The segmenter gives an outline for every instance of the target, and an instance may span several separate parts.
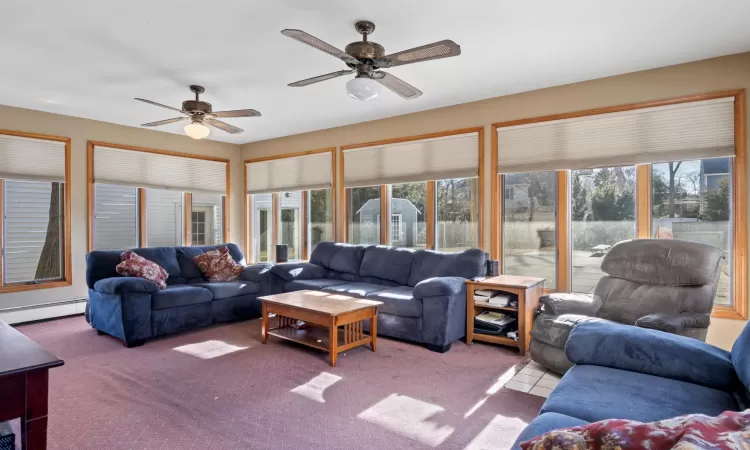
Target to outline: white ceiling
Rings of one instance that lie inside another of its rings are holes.
[[[696,60],[750,50],[750,0],[462,0],[226,0],[214,1],[174,0],[75,0],[55,1],[3,0],[0,16],[0,103],[133,126],[176,116],[173,112],[132,100],[139,96],[176,107],[191,96],[189,84],[202,84],[208,89],[203,99],[212,103],[215,110],[254,108],[264,117],[226,120],[247,130],[236,137],[214,130],[210,138],[237,144],[366,121],[530,90]],[[406,101],[386,90],[379,98],[364,103],[348,98],[344,90],[348,76],[302,88],[287,88],[286,83],[346,68],[343,62],[279,34],[283,28],[299,28],[339,48],[359,38],[352,26],[357,19],[373,20],[378,28],[370,39],[383,45],[389,53],[448,38],[461,45],[462,56],[393,68],[390,72],[424,91],[422,98]],[[180,123],[158,128],[167,132],[183,133]]]

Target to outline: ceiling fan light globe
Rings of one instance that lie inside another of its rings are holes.
[[[380,83],[368,77],[357,77],[347,82],[346,87],[349,97],[362,101],[364,101],[378,97],[380,90]]]
[[[199,122],[192,122],[184,127],[185,134],[194,139],[201,139],[205,138],[209,136],[210,132],[209,128],[203,124]]]

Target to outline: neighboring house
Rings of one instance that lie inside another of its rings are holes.
[[[407,199],[397,198],[391,198],[391,209],[390,228],[391,242],[395,245],[407,247],[412,247],[417,244],[418,232],[417,227],[418,217],[421,213],[414,204]],[[359,239],[356,241],[363,244],[379,244],[379,238],[378,234],[380,219],[380,199],[370,199],[356,213],[359,217]]]
[[[717,191],[720,187],[721,181],[729,179],[731,168],[731,158],[716,158],[701,160],[700,175],[700,203],[703,205],[705,193],[712,191]]]

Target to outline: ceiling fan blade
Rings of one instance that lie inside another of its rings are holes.
[[[342,70],[340,71],[334,72],[327,74],[314,77],[302,80],[290,84],[287,86],[296,87],[300,87],[331,79],[345,75],[352,74],[355,70]]]
[[[140,126],[150,127],[154,127],[182,121],[187,120],[188,120],[188,117],[176,117],[178,118],[174,118],[158,121],[143,124]]]
[[[397,77],[382,71],[377,71],[373,73],[373,78],[381,84],[397,94],[403,98],[408,100],[420,97],[423,93],[418,89],[414,87]]]
[[[245,117],[256,117],[261,116],[261,112],[251,109],[247,109],[243,110],[237,110],[225,111],[213,112],[209,114],[209,116],[219,118]]]
[[[419,62],[456,56],[460,55],[461,51],[459,45],[450,40],[444,40],[388,55],[376,61],[377,67],[392,67]]]
[[[338,58],[349,64],[358,64],[359,60],[339,49],[301,30],[289,29],[285,29],[280,32],[284,35],[322,51]]]
[[[179,112],[184,114],[185,112],[179,109],[175,108],[155,102],[148,100],[140,98],[135,98],[135,100],[141,101],[147,103],[164,108]]]
[[[209,118],[205,118],[203,122],[208,125],[210,125],[228,133],[233,134],[238,134],[243,132],[244,130],[219,120]]]

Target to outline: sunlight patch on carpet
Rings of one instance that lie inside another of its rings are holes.
[[[527,424],[527,423],[517,418],[508,418],[497,414],[488,424],[463,450],[507,450],[511,448],[516,439]]]
[[[427,420],[436,414],[445,411],[442,407],[406,396],[394,393],[359,414],[358,417],[397,433],[430,446],[435,447],[439,445],[454,432],[454,428],[449,426],[443,426]]]
[[[323,397],[324,391],[338,381],[342,379],[342,377],[326,372],[322,372],[321,374],[313,378],[306,383],[292,389],[291,392],[295,393],[314,401],[321,403],[325,403],[325,399]]]
[[[218,340],[209,340],[197,343],[189,344],[173,348],[175,351],[202,359],[210,359],[250,348],[253,344],[254,340],[249,339],[236,342],[232,344]]]

